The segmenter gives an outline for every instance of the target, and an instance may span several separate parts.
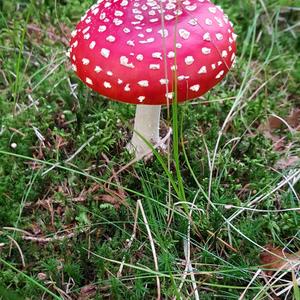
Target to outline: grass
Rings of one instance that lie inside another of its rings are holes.
[[[299,79],[299,6],[297,1],[241,1],[220,0],[214,2],[221,4],[232,20],[239,38],[237,65],[221,84],[201,98],[163,112],[163,116],[175,129],[173,152],[166,156],[157,153],[155,159],[147,163],[140,162],[123,169],[132,159],[124,149],[128,138],[135,107],[106,101],[83,85],[72,72],[65,55],[69,33],[92,1],[4,1],[0,2],[0,269],[0,299],[85,299],[89,293],[92,299],[155,299],[159,291],[165,299],[195,298],[210,299],[274,299],[274,291],[286,290],[280,297],[299,300],[299,271],[287,272],[284,277],[267,285],[259,268],[259,255],[268,243],[283,248],[292,253],[299,251],[299,159],[299,112],[300,106]]]

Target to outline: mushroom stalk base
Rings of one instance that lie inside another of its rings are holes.
[[[133,136],[131,142],[127,146],[128,150],[135,153],[136,158],[140,159],[151,152],[151,149],[143,139],[152,144],[156,144],[160,141],[159,132],[160,117],[161,107],[160,105],[137,105],[136,110],[134,125],[134,131]],[[141,135],[143,138],[142,140]]]

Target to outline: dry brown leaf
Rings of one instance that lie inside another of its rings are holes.
[[[287,123],[293,128],[299,131],[300,129],[300,108],[296,108],[294,109],[293,109],[289,116],[287,118]]]
[[[272,141],[274,150],[279,151],[283,149],[285,144],[285,138],[283,138],[275,134],[274,135],[274,130],[279,129],[282,125],[282,121],[274,116],[270,116],[269,119],[258,127],[258,131],[268,139]]]
[[[107,194],[103,195],[97,196],[94,197],[94,200],[102,201],[106,203],[111,204],[117,209],[119,209],[122,204],[124,204],[124,200],[119,197],[121,196],[117,195],[117,193],[116,191],[114,196],[112,195]]]
[[[275,247],[271,245],[266,245],[265,248],[269,251],[263,251],[260,255],[260,262],[262,266],[261,266],[265,271],[265,273],[269,276],[270,276],[275,272],[279,270],[295,270],[295,268],[299,268],[300,266],[300,250],[296,253],[292,254],[284,252],[284,250],[278,247]]]
[[[95,285],[91,284],[89,285],[87,285],[81,288],[80,293],[78,299],[79,300],[87,300],[92,298],[96,296],[97,289]]]
[[[281,128],[283,124],[281,120],[278,118],[274,116],[270,116],[266,124],[270,131],[271,129],[271,131]]]
[[[270,116],[265,123],[260,125],[258,129],[261,133],[266,131],[271,132],[277,129],[279,129],[286,126],[282,120],[278,117],[274,116]],[[300,128],[300,108],[294,108],[287,117],[283,118],[290,127],[296,130]]]
[[[283,158],[277,161],[275,165],[276,170],[277,169],[281,169],[282,170],[291,167],[295,166],[299,163],[300,159],[298,156],[288,156],[290,157]]]
[[[280,133],[280,132],[275,134],[275,131],[279,129],[287,129],[287,125],[289,130],[298,131],[300,130],[300,108],[294,108],[287,117],[278,117],[273,115],[268,118],[265,123],[260,124],[257,130],[273,143],[273,149],[276,151],[282,151],[288,146],[286,137],[284,132]]]

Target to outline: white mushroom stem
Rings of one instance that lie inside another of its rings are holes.
[[[147,154],[148,154],[151,149],[143,139],[152,144],[158,143],[160,139],[159,134],[160,115],[161,109],[161,105],[137,105],[136,110],[134,125],[134,131],[132,139],[129,145],[128,144],[128,149],[135,153],[136,158],[141,158]]]

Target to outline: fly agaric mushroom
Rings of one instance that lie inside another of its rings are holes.
[[[70,57],[73,69],[84,83],[100,94],[114,100],[137,105],[133,137],[131,143],[137,157],[141,157],[150,149],[144,140],[154,143],[159,142],[159,125],[161,105],[171,104],[176,93],[177,102],[183,102],[201,96],[223,79],[234,61],[236,49],[236,36],[231,23],[220,7],[212,4],[210,0],[131,0],[100,0],[91,7],[82,18],[72,35]]]

